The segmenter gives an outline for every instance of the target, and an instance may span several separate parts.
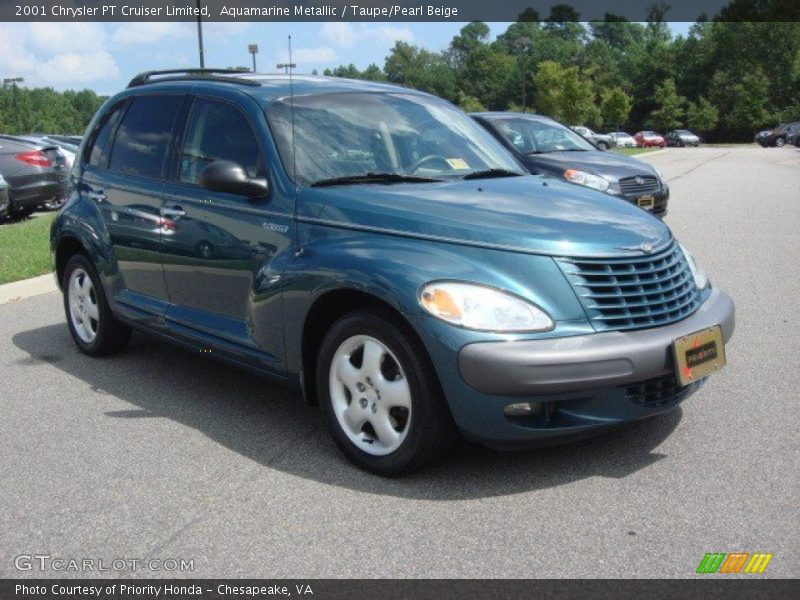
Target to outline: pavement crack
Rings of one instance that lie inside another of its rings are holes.
[[[667,179],[667,182],[670,183],[679,179],[697,170],[701,167],[711,162],[729,155],[732,151],[727,151],[712,157],[708,159],[696,164],[686,171],[678,175],[671,178]]]

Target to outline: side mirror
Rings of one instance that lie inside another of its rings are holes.
[[[240,195],[255,199],[264,198],[268,195],[269,187],[266,178],[250,178],[242,166],[232,161],[218,160],[208,165],[199,173],[198,182],[203,188],[213,191]]]

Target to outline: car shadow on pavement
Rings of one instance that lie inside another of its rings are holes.
[[[350,464],[337,450],[324,427],[320,409],[307,406],[296,392],[225,364],[202,357],[143,334],[135,333],[127,351],[114,357],[94,359],[79,353],[69,335],[66,325],[53,325],[14,334],[13,343],[29,355],[17,361],[20,367],[50,365],[90,385],[94,392],[111,395],[133,406],[103,413],[110,419],[140,419],[165,418],[194,429],[219,444],[270,469],[274,469],[319,482],[374,494],[432,500],[473,499],[506,495],[559,486],[590,477],[622,478],[645,468],[666,457],[654,450],[677,426],[683,416],[680,409],[626,427],[608,434],[566,445],[507,452],[495,451],[477,444],[463,443],[447,458],[424,471],[398,479],[386,479],[365,473]]]

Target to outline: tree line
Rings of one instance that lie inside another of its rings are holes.
[[[5,85],[0,90],[0,133],[14,135],[32,133],[67,134],[82,134],[97,110],[106,99],[87,89],[80,91],[69,90],[60,92],[48,87],[30,89],[13,85]]]
[[[569,5],[554,6],[546,20],[530,9],[492,42],[487,24],[473,21],[462,28],[442,53],[400,41],[395,43],[382,68],[374,64],[361,71],[352,64],[324,71],[325,75],[390,82],[426,91],[456,103],[466,111],[507,110],[546,114],[571,125],[579,124],[602,130],[668,130],[687,127],[713,141],[751,140],[755,129],[800,118],[800,22],[737,22],[697,21],[686,35],[673,36],[660,8],[654,5],[647,23],[635,23],[607,14],[605,22],[579,23],[579,15]]]

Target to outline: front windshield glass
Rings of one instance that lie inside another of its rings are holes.
[[[391,174],[399,177],[440,179],[457,178],[483,171],[500,170],[523,174],[519,166],[492,137],[463,113],[446,102],[422,95],[401,93],[333,93],[294,97],[294,126],[296,145],[293,156],[291,103],[288,97],[268,105],[266,114],[286,170],[291,175],[296,160],[296,173],[293,178],[298,185],[311,185],[334,179],[365,176],[369,174]]]
[[[595,150],[595,147],[588,142],[580,135],[556,122],[522,117],[505,117],[491,120],[499,132],[518,150],[524,154],[546,153],[560,151],[578,151]]]

